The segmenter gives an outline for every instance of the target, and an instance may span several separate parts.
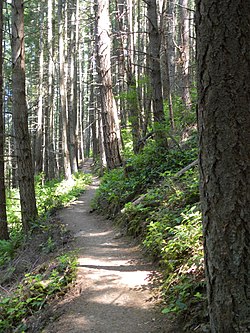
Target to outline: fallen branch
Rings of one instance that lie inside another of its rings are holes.
[[[179,177],[185,173],[187,171],[198,164],[198,159],[197,159],[191,163],[176,173],[175,177]]]

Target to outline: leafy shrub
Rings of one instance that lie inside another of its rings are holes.
[[[150,142],[141,153],[130,158],[126,163],[125,168],[121,168],[106,172],[102,179],[101,183],[94,201],[93,202],[93,207],[100,212],[105,214],[109,217],[114,217],[122,209],[123,209],[126,203],[130,202],[141,194],[147,192],[153,185],[158,183],[166,177],[173,175],[183,167],[192,162],[197,157],[197,149],[195,148],[185,151],[180,151],[172,150],[168,151],[158,147],[154,142]]]
[[[151,222],[148,226],[147,234],[144,242],[144,246],[160,259],[164,280],[162,287],[162,291],[167,307],[165,307],[164,312],[179,311],[188,307],[185,302],[195,295],[202,284],[203,278],[203,260],[202,241],[201,218],[198,204],[193,206],[184,208],[180,215],[178,220],[178,218],[171,222],[171,215],[168,222],[166,217],[155,222]]]

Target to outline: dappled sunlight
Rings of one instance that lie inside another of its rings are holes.
[[[82,237],[80,236],[89,237],[101,237],[109,235],[111,232],[112,231],[97,232],[99,233],[94,232],[93,233],[91,229],[89,232],[85,230],[82,230],[75,234],[75,237]]]
[[[73,333],[91,332],[96,333],[125,333],[129,332],[144,333],[149,332],[149,326],[155,329],[153,304],[151,300],[149,277],[152,272],[152,266],[144,261],[137,246],[115,230],[110,222],[90,212],[90,203],[95,187],[88,187],[89,191],[83,195],[70,206],[59,214],[75,236],[75,245],[78,250],[78,276],[75,291],[65,304],[67,310],[60,319],[59,327],[63,327],[63,332]]]
[[[84,200],[82,199],[78,199],[70,203],[70,206],[74,207],[75,206],[79,205],[80,204],[84,204]],[[70,207],[66,208],[68,209],[72,208]]]
[[[84,270],[84,274],[90,278],[95,280],[103,277],[112,276],[117,276],[117,283],[123,284],[129,287],[135,287],[143,284],[147,284],[147,278],[150,273],[150,271],[143,269],[143,265],[138,268],[128,264],[126,260],[104,260],[89,258],[79,258],[78,263],[79,269]]]

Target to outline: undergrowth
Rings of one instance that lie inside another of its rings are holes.
[[[93,206],[96,210],[105,215],[112,218],[116,216],[119,211],[123,208],[125,204],[132,201],[154,185],[159,183],[159,181],[164,179],[168,172],[173,174],[189,163],[196,159],[197,151],[195,147],[188,150],[168,151],[164,149],[157,147],[154,142],[149,142],[142,152],[141,154],[135,155],[126,161],[126,164],[124,168],[119,168],[106,173],[103,178],[94,201],[93,202]]]
[[[72,179],[68,181],[60,179],[56,179],[44,182],[43,178],[43,174],[36,176],[35,183],[36,196],[38,212],[39,216],[36,222],[34,220],[31,230],[32,233],[35,229],[43,229],[44,225],[43,222],[49,219],[49,218],[55,210],[64,206],[77,198],[85,189],[87,184],[89,184],[91,179],[90,174],[79,173],[74,174]],[[24,236],[22,232],[19,196],[17,189],[12,189],[7,196],[7,210],[8,224],[10,232],[10,240],[6,241],[4,240],[0,240],[0,267],[5,264],[14,257],[16,251],[24,241]]]
[[[124,168],[114,170],[104,175],[93,205],[96,210],[113,218],[128,234],[139,238],[148,255],[159,262],[161,269],[160,294],[162,300],[163,314],[174,313],[182,314],[189,311],[194,307],[204,303],[203,249],[202,242],[201,217],[198,186],[199,180],[197,167],[191,168],[182,175],[177,177],[177,172],[197,159],[197,153],[195,135],[185,142],[185,149],[176,148],[169,151],[163,151],[158,149],[151,143],[142,153],[130,159]],[[195,317],[196,323],[204,320],[204,315],[201,310]]]
[[[87,174],[79,173],[74,175],[72,180],[68,181],[55,179],[50,181],[44,182],[42,174],[36,177],[36,196],[39,215],[37,221],[34,221],[29,235],[24,237],[21,227],[18,193],[15,189],[8,194],[7,208],[8,220],[10,232],[10,240],[6,241],[4,240],[0,241],[0,283],[1,287],[0,292],[0,332],[25,332],[27,319],[37,311],[42,309],[52,298],[59,294],[64,293],[68,285],[74,278],[76,271],[76,256],[72,253],[70,253],[68,243],[71,238],[64,226],[53,216],[53,212],[57,209],[62,207],[74,200],[85,190],[86,186],[91,180],[91,176]],[[16,285],[17,281],[22,281],[15,287],[10,289],[10,286]],[[37,266],[41,268],[36,269]]]
[[[40,217],[45,217],[45,218],[55,210],[64,206],[70,202],[76,199],[85,189],[87,184],[89,184],[91,180],[91,176],[89,174],[85,174],[81,172],[73,174],[72,179],[67,180],[61,179],[54,179],[49,181],[43,182],[43,174],[36,176],[36,195],[38,211]]]
[[[0,315],[0,332],[25,332],[27,327],[26,323],[27,317],[42,309],[57,293],[64,294],[70,282],[75,278],[76,272],[76,260],[74,254],[69,253],[60,256],[53,260],[48,267],[44,266],[41,267],[38,272],[28,273],[10,296],[0,298],[0,306],[1,310]]]

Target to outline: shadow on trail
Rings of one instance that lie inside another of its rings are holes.
[[[155,308],[155,304],[152,300],[152,295],[150,291],[152,275],[155,267],[146,261],[138,247],[132,241],[125,237],[117,237],[117,231],[113,227],[111,221],[90,212],[91,206],[91,199],[94,197],[96,186],[89,186],[84,194],[68,207],[59,213],[59,217],[75,237],[74,246],[78,253],[78,274],[75,286],[66,296],[59,306],[60,310],[47,327],[42,333],[182,333],[178,330],[174,330],[159,313]]]
[[[119,304],[120,300],[126,295],[121,294],[109,303],[105,303],[105,298],[103,303],[93,301],[83,296],[73,301],[79,304],[79,309],[78,313],[68,313],[67,318],[61,322],[64,326],[66,325],[68,333],[82,333],[84,332],[101,333],[163,333],[168,332],[164,328],[158,321],[153,311],[142,309],[132,306],[126,306]],[[86,308],[81,307],[82,302],[81,298],[84,298],[84,302],[86,302]],[[97,308],[99,312],[95,312]],[[133,320],[129,320],[129,318],[133,318]],[[92,299],[94,296],[92,293]]]
[[[145,265],[137,266],[136,267],[123,265],[119,266],[110,266],[92,265],[83,265],[79,264],[78,267],[87,268],[103,270],[109,270],[113,271],[128,272],[145,271],[146,269]]]

